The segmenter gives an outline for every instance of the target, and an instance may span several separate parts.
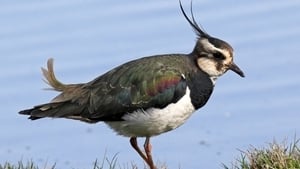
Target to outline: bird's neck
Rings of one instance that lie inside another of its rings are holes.
[[[211,79],[206,73],[199,69],[198,71],[191,73],[187,79],[187,84],[190,90],[191,90],[190,97],[191,97],[192,103],[196,110],[197,109],[198,109],[205,105],[205,104],[208,100],[213,90],[214,86],[214,85]]]

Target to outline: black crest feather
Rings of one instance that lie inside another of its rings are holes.
[[[201,29],[201,25],[200,27],[195,20],[193,12],[192,4],[192,0],[191,3],[191,5],[190,10],[192,18],[190,19],[185,12],[182,5],[181,0],[179,0],[181,10],[184,16],[189,23],[193,28],[196,33],[199,37],[206,37],[206,38],[210,37],[206,32]]]

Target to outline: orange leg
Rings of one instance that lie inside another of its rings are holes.
[[[131,137],[130,140],[131,145],[143,159],[148,165],[150,168],[151,169],[156,169],[156,168],[153,162],[151,152],[152,147],[151,146],[150,141],[150,137],[146,137],[145,144],[144,142],[144,147],[146,155],[141,151],[139,147],[137,142],[137,138],[135,137]]]
[[[148,164],[150,168],[151,169],[156,169],[156,168],[153,162],[151,150],[152,150],[152,145],[150,143],[150,137],[146,137],[146,139],[144,145],[144,149],[148,160]]]

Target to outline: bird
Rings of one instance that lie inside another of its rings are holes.
[[[150,138],[167,132],[176,129],[187,121],[195,111],[199,109],[205,105],[209,99],[213,91],[217,79],[229,70],[233,71],[242,77],[245,77],[244,72],[233,62],[233,49],[231,45],[225,41],[207,34],[195,21],[191,4],[191,17],[188,17],[180,1],[180,10],[197,35],[196,43],[191,53],[187,54],[165,54],[149,56],[127,62],[99,76],[87,83],[69,84],[65,84],[59,81],[54,74],[53,61],[51,57],[47,63],[47,69],[42,67],[42,72],[47,83],[56,91],[61,92],[48,103],[37,105],[29,109],[20,111],[18,114],[27,115],[29,119],[35,120],[47,117],[54,118],[63,118],[77,120],[84,122],[91,123],[104,122],[119,135],[129,137],[130,143],[133,148],[151,169],[156,169],[152,155],[152,146],[150,142]],[[145,138],[143,150],[138,145],[137,138]]]

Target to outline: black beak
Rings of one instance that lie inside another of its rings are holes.
[[[242,70],[233,62],[232,63],[229,67],[229,69],[233,71],[242,77],[246,77],[245,76]]]

